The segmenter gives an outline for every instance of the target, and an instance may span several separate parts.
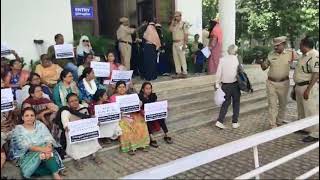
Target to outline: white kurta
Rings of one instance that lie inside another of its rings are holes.
[[[101,124],[100,127],[100,137],[103,138],[110,138],[115,140],[116,139],[122,134],[122,131],[119,125],[119,122],[110,122],[112,123]]]
[[[98,140],[98,139],[81,142],[73,144],[71,144],[67,131],[65,134],[67,138],[66,137],[67,141],[66,154],[72,158],[76,160],[86,157],[92,154],[97,152],[98,150],[102,148],[99,143]],[[77,116],[72,115],[70,112],[65,110],[65,111],[62,112],[61,117],[62,123],[64,128],[68,126],[68,122],[77,120],[74,118]]]

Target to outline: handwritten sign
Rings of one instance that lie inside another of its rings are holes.
[[[148,121],[152,121],[160,119],[164,119],[167,118],[168,114],[168,102],[166,101],[159,101],[161,102],[149,103],[145,104],[144,106],[145,116],[145,120]]]
[[[102,124],[118,121],[120,121],[121,117],[120,107],[118,103],[111,103],[109,104],[95,105],[95,116],[98,117],[98,121]]]
[[[130,94],[132,95],[128,95],[118,96],[116,98],[116,102],[119,103],[120,108],[121,112],[126,113],[128,113],[140,111],[140,100],[137,94]]]
[[[123,81],[127,83],[129,83],[131,81],[133,72],[132,70],[130,71],[126,71],[114,70],[112,71],[111,84],[114,84],[118,82],[119,81]]]
[[[10,49],[7,45],[6,43],[1,42],[1,57],[7,56],[7,55],[11,54],[11,50]]]
[[[55,53],[56,60],[57,59],[61,59],[72,58],[74,57],[74,53],[73,46],[72,44],[63,44],[61,45],[54,45]]]
[[[14,109],[14,105],[13,101],[14,101],[12,90],[11,88],[7,88],[5,89],[1,89],[1,112],[6,112]]]
[[[85,19],[92,19],[94,18],[94,14],[93,7],[91,6],[73,6],[72,9],[72,16],[73,18],[82,19],[82,18]]]
[[[100,132],[98,124],[98,118],[91,118],[87,119],[84,119],[76,121],[73,121],[68,123],[69,133],[69,137],[71,144],[87,141],[96,139],[100,137]]]
[[[91,69],[92,67],[96,77],[110,77],[110,63],[106,62],[99,62],[93,61],[90,63]]]

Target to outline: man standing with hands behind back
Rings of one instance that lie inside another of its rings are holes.
[[[285,119],[286,108],[287,104],[287,100],[289,89],[290,83],[289,79],[290,65],[296,57],[296,53],[292,50],[285,50],[287,38],[288,37],[282,36],[273,39],[274,51],[269,54],[267,60],[263,61],[259,60],[258,62],[261,66],[262,70],[266,71],[269,67],[268,78],[266,83],[267,89],[268,100],[269,108],[269,119],[271,128],[275,128],[281,125]],[[279,103],[279,108],[277,107]]]
[[[182,13],[178,11],[174,13],[174,17],[170,25],[169,29],[172,33],[173,37],[173,55],[175,66],[176,71],[176,75],[172,78],[186,78],[187,76],[187,66],[185,54],[185,51],[187,47],[188,37],[188,28],[186,23],[182,21]],[[182,67],[182,72],[181,70]]]

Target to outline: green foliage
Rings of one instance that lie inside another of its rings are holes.
[[[249,48],[244,50],[239,54],[243,59],[243,63],[246,64],[252,64],[253,61],[258,57],[264,59],[266,59],[268,55],[271,51],[272,49],[271,47],[261,46],[257,46],[253,48]]]
[[[206,25],[206,27],[209,23],[209,21],[215,18],[216,18],[218,11],[218,0],[202,0],[202,8],[203,14],[202,21],[203,25]]]

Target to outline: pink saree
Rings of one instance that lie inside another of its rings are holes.
[[[216,74],[219,63],[222,53],[222,38],[223,36],[221,28],[219,23],[218,22],[210,34],[211,42],[209,45],[212,49],[211,50],[211,56],[209,57],[208,64],[208,74],[212,75]]]

